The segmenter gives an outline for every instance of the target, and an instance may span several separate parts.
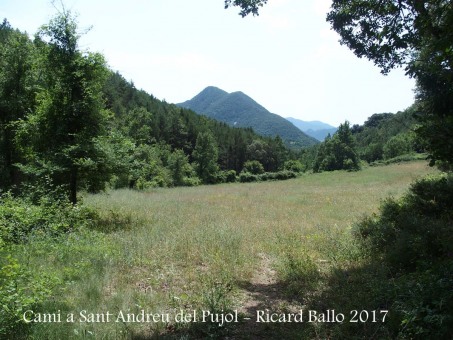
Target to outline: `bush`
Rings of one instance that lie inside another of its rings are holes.
[[[266,172],[258,176],[258,178],[260,181],[264,181],[275,180],[277,179],[277,177],[276,173],[272,172]]]
[[[246,172],[241,172],[239,176],[239,181],[242,182],[252,182],[261,181],[280,180],[284,180],[288,179],[295,178],[297,177],[297,173],[291,171],[285,170],[277,172],[266,172],[262,174],[258,175],[256,175]]]
[[[264,168],[262,164],[258,161],[257,160],[253,160],[251,161],[246,161],[244,164],[242,172],[247,172],[256,175],[263,174],[264,172]]]
[[[239,181],[242,183],[251,182],[255,182],[259,180],[259,177],[256,175],[252,174],[248,172],[241,172],[239,176]]]
[[[54,236],[63,233],[68,232],[87,225],[97,219],[97,215],[94,211],[79,205],[72,205],[69,201],[61,200],[54,201],[51,197],[42,197],[36,205],[24,198],[14,198],[8,193],[0,196],[0,241],[6,243],[22,243],[26,242],[28,237],[31,233],[38,232],[44,233],[50,236]]]
[[[410,154],[401,155],[394,158],[387,159],[385,160],[381,160],[375,161],[369,164],[371,166],[376,166],[393,164],[398,163],[407,162],[417,160],[426,160],[427,156],[426,154],[418,153],[408,153]]]
[[[383,149],[383,155],[384,159],[394,158],[401,155],[407,154],[413,150],[414,138],[411,134],[407,133],[401,133],[391,138],[384,144]]]
[[[0,338],[24,338],[28,328],[22,321],[23,313],[27,310],[32,309],[45,301],[50,296],[52,288],[58,284],[58,279],[41,274],[37,275],[28,269],[21,267],[17,261],[10,254],[3,256],[1,247],[0,249],[0,285]]]
[[[276,179],[279,180],[284,180],[288,179],[295,178],[297,177],[297,173],[296,173],[292,171],[284,170],[285,171],[280,171],[276,173]]]
[[[231,183],[236,182],[237,178],[236,177],[236,171],[234,170],[227,170],[225,171],[221,171],[217,172],[216,177],[215,183]]]
[[[355,226],[354,233],[361,243],[363,250],[376,265],[385,267],[392,284],[385,284],[376,300],[389,301],[392,309],[399,314],[400,328],[396,331],[404,338],[422,338],[427,336],[431,338],[445,338],[453,332],[453,174],[446,174],[429,176],[415,182],[411,187],[409,193],[399,200],[388,199],[381,205],[380,214],[365,218]]]
[[[399,200],[387,199],[380,209],[380,216],[368,217],[356,226],[356,233],[367,245],[372,252],[381,254],[392,267],[401,270],[412,270],[431,265],[432,261],[438,261],[449,257],[453,252],[453,175],[443,175],[429,176],[416,182],[412,185],[408,194]]]
[[[285,162],[283,167],[285,171],[286,170],[291,171],[297,173],[304,172],[304,167],[302,163],[300,161],[296,160],[289,160]]]

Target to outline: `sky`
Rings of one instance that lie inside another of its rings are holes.
[[[371,61],[357,58],[346,46],[340,45],[338,36],[325,20],[331,0],[270,0],[261,10],[259,16],[242,18],[237,7],[224,10],[224,0],[64,0],[64,7],[76,14],[82,36],[79,43],[80,49],[103,53],[111,70],[117,71],[138,88],[170,103],[178,103],[190,99],[208,86],[216,86],[228,92],[242,91],[270,111],[284,117],[292,117],[307,121],[318,120],[337,126],[346,120],[353,124],[361,124],[374,113],[402,111],[413,103],[415,82],[407,77],[402,69],[395,70],[385,77]],[[41,25],[46,24],[58,12],[50,0],[0,0],[0,20],[6,18],[13,27],[33,35]]]

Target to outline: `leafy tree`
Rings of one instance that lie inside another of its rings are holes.
[[[453,37],[453,7],[450,0],[430,0],[426,1],[408,0],[355,0],[351,1],[341,0],[334,0],[327,19],[341,36],[341,42],[349,47],[357,56],[369,58],[386,74],[393,68],[401,66],[405,67],[406,73],[417,80],[417,96],[420,106],[419,118],[422,124],[417,132],[423,138],[430,153],[431,165],[438,161],[453,163],[453,89]]]
[[[266,165],[270,163],[271,163],[271,156],[269,152],[268,148],[265,142],[261,140],[254,140],[252,143],[247,146],[247,151],[246,155],[248,160],[255,160],[260,162],[261,164]]]
[[[129,111],[125,116],[120,118],[120,123],[124,134],[130,137],[139,144],[144,143],[150,143],[154,141],[152,130],[152,114],[143,107],[136,107]]]
[[[193,177],[192,175],[193,169],[189,162],[188,157],[182,150],[176,150],[171,153],[168,159],[168,167],[171,173],[174,185],[179,186],[186,185],[187,181],[187,178]]]
[[[390,156],[390,154],[399,155],[412,152],[424,152],[423,148],[415,138],[413,132],[416,127],[416,121],[414,115],[416,111],[416,106],[412,106],[401,112],[394,114],[388,113],[374,114],[361,126],[357,125],[352,129],[358,153],[360,158],[368,162],[372,162],[383,159],[387,157],[391,158],[396,156]],[[396,148],[396,140],[394,140],[387,145],[387,152],[384,156],[384,147],[390,140],[399,135],[405,138],[398,138],[404,141],[404,147],[400,147]]]
[[[238,6],[242,9],[241,10],[239,14],[243,17],[247,16],[249,14],[258,15],[259,13],[259,8],[263,6],[263,5],[267,3],[267,0],[225,0],[225,9],[229,8],[231,6]]]
[[[19,184],[19,173],[18,168],[13,165],[21,160],[19,148],[14,144],[15,134],[15,122],[20,119],[24,118],[26,113],[33,107],[34,103],[32,88],[33,83],[32,78],[33,57],[34,49],[32,44],[27,35],[14,30],[5,19],[0,26],[0,174],[1,180],[0,187],[6,188],[13,184]]]
[[[320,146],[313,167],[313,171],[318,172],[322,171],[345,170],[357,170],[360,168],[359,159],[356,152],[353,137],[348,121],[340,125],[337,131],[332,138],[327,137],[324,142]]]
[[[383,155],[385,159],[393,158],[402,155],[409,153],[412,150],[413,138],[410,134],[406,133],[401,133],[391,138],[387,141],[383,147]]]
[[[437,162],[453,165],[453,84],[453,7],[450,0],[333,0],[331,10],[327,15],[327,20],[341,37],[341,43],[346,45],[359,57],[365,57],[373,61],[385,75],[396,67],[404,67],[408,76],[416,78],[417,83],[417,96],[420,110],[418,117],[421,124],[417,131],[418,135],[423,138],[426,148],[430,152],[431,166]],[[265,0],[225,0],[225,7],[240,6],[242,17],[250,14],[257,15],[260,7],[268,2]]]
[[[217,163],[218,155],[218,148],[213,137],[211,133],[207,132],[200,132],[197,138],[195,147],[192,156],[194,160],[195,164],[195,169],[199,178],[205,183],[214,183],[215,181],[216,175],[219,170]]]
[[[31,174],[40,176],[41,169],[45,164],[49,173],[55,184],[66,186],[70,200],[74,205],[77,201],[76,193],[82,178],[89,184],[91,174],[97,172],[101,157],[100,150],[96,149],[95,138],[101,135],[105,126],[107,116],[103,108],[102,88],[107,72],[105,61],[101,55],[87,52],[83,52],[78,49],[78,41],[77,24],[70,12],[64,11],[50,21],[48,25],[42,26],[36,36],[35,40],[39,55],[39,66],[41,73],[40,89],[37,95],[37,108],[27,119],[22,126],[22,143],[29,141],[28,157],[38,166],[33,167],[32,163],[22,168]]]

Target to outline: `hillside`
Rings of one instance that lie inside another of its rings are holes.
[[[416,122],[415,117],[416,107],[414,106],[403,111],[395,113],[380,113],[371,115],[363,125],[353,125],[352,131],[360,158],[365,161],[370,162],[391,158],[409,153],[416,153],[425,152],[422,144],[416,137],[414,131]]]
[[[336,132],[337,128],[326,123],[319,121],[305,121],[290,117],[285,118],[306,134],[320,141],[322,141],[326,138],[328,134],[332,135]]]
[[[211,86],[206,88],[193,98],[177,105],[186,108],[190,109],[198,113],[226,123],[231,126],[240,127],[251,127],[257,133],[264,136],[280,136],[285,144],[293,148],[306,147],[314,145],[319,142],[312,137],[308,136],[285,119],[277,115],[270,112],[247,95],[239,91],[238,92],[228,93],[216,87]]]

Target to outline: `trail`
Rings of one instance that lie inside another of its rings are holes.
[[[273,323],[258,322],[257,313],[263,311],[266,313],[295,313],[301,309],[302,305],[284,298],[283,287],[276,278],[277,274],[272,265],[272,259],[264,253],[257,254],[261,259],[259,267],[255,272],[250,281],[241,283],[243,297],[241,300],[240,305],[237,309],[239,313],[243,315],[243,322],[235,328],[232,335],[229,339],[269,339],[270,334],[274,332],[277,325]]]

